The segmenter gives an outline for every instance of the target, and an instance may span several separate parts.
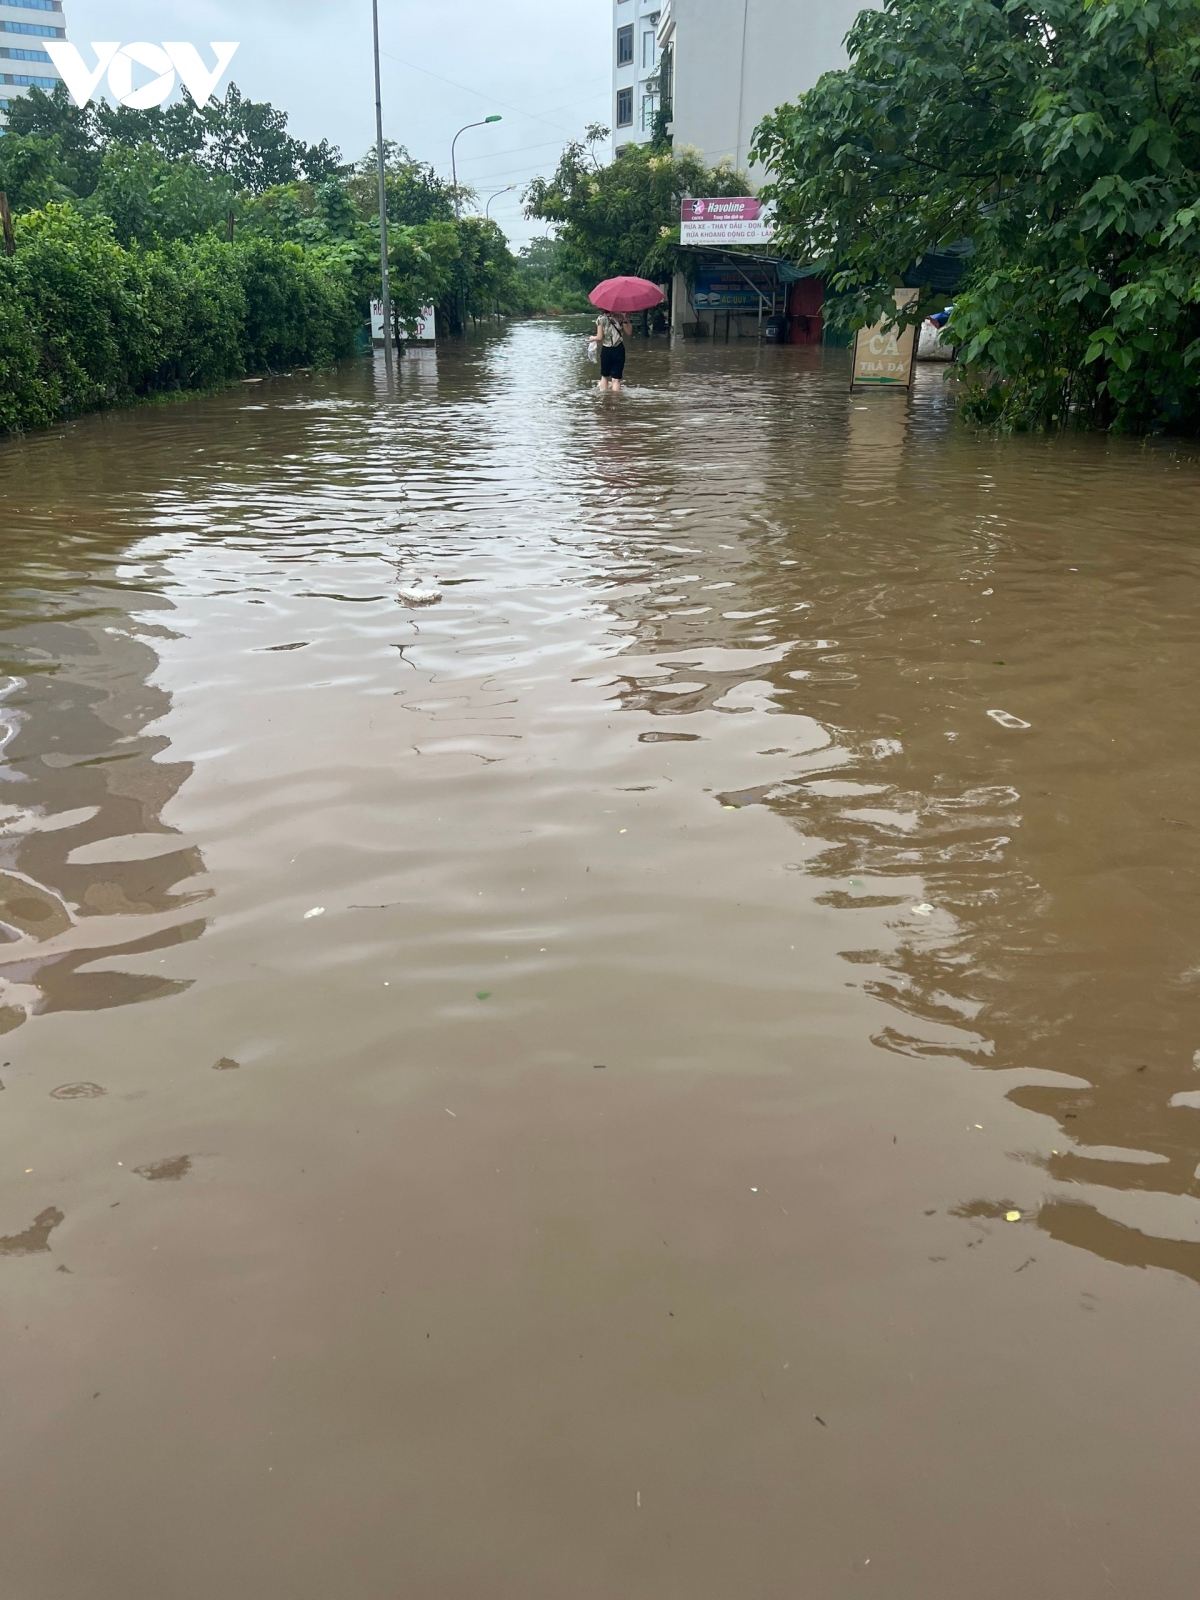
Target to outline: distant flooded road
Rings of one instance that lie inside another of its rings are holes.
[[[465,348],[408,356],[393,400],[369,363],[244,386],[215,399],[99,417],[0,446],[0,1582],[3,1600],[1171,1600],[1196,1589],[1200,1315],[1200,451],[1171,441],[979,437],[955,420],[936,370],[903,396],[849,396],[842,351],[633,346],[625,394],[598,397],[575,330],[529,323]]]

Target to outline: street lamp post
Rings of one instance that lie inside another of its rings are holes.
[[[455,205],[456,217],[459,213],[459,204],[456,165],[456,143],[462,133],[470,129],[501,121],[502,117],[498,114],[492,114],[484,119],[464,126],[454,135],[451,148],[452,162],[452,180],[455,193]]]
[[[513,191],[519,186],[515,184],[511,184],[497,191],[488,197],[485,207],[485,219],[490,219],[490,206],[493,201],[501,195]]]
[[[387,214],[382,109],[378,6],[378,0],[372,0],[377,134],[377,152],[380,228],[381,282],[385,364],[389,390],[394,381]]]

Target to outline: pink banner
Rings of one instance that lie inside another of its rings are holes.
[[[682,221],[687,222],[695,220],[719,221],[758,220],[763,210],[762,202],[754,197],[687,198],[682,201]]]
[[[772,231],[770,214],[759,199],[749,196],[684,199],[681,204],[681,242],[686,244],[721,243],[764,243],[769,241]]]

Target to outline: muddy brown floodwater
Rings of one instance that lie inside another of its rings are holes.
[[[575,332],[527,324],[463,350],[408,357],[392,401],[366,362],[176,406],[99,417],[2,446],[0,888],[0,1536],[6,1600],[1061,1600],[1171,1600],[1195,1592],[1200,1431],[1200,676],[1200,453],[1166,441],[978,437],[954,420],[935,371],[912,396],[848,397],[842,352],[634,348],[628,392],[598,399]]]

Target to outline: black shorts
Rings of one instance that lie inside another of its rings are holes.
[[[626,348],[622,342],[614,346],[601,346],[600,357],[600,370],[602,378],[620,380],[623,376],[626,354]]]

